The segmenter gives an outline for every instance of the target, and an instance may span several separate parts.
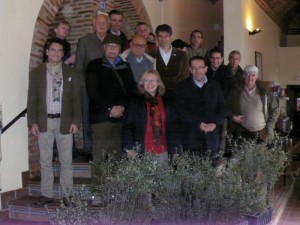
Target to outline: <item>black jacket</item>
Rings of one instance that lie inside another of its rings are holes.
[[[141,145],[141,152],[144,152],[144,145],[145,135],[147,123],[147,112],[146,103],[144,95],[139,95],[132,99],[131,100],[126,109],[123,119],[123,130],[122,134],[123,138],[123,149],[131,150],[135,147],[137,143]],[[180,144],[179,136],[178,131],[178,126],[176,117],[171,100],[167,98],[163,97],[163,102],[165,107],[166,119],[166,135],[168,151],[169,154],[174,154],[179,150]]]
[[[89,99],[89,123],[91,124],[98,123],[106,121],[116,122],[120,122],[122,118],[117,118],[119,119],[109,117],[109,114],[112,107],[116,105],[120,105],[126,107],[127,102],[130,97],[136,92],[136,84],[134,80],[133,75],[128,63],[121,61],[114,68],[104,56],[103,58],[98,58],[93,60],[88,64],[86,74],[87,74],[86,81],[86,88]],[[122,81],[123,85],[121,84],[120,80]]]

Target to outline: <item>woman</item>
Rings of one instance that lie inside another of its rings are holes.
[[[135,152],[150,152],[156,154],[161,162],[168,159],[168,155],[172,155],[178,152],[179,144],[180,146],[177,130],[177,122],[174,110],[173,110],[171,101],[163,96],[165,92],[165,87],[158,72],[154,70],[148,70],[143,74],[138,83],[138,88],[141,94],[131,100],[126,109],[123,119],[123,148],[129,157]]]

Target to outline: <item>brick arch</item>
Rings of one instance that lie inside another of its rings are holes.
[[[91,22],[93,17],[99,9],[100,0],[82,0],[78,1],[70,0],[44,0],[38,15],[35,25],[30,56],[30,62],[29,64],[30,70],[42,63],[43,46],[49,36],[49,33],[57,22],[66,19],[70,24],[72,29],[68,38],[68,40],[71,44],[71,48],[73,53],[75,52],[78,39],[88,33],[93,31],[92,24]],[[125,32],[130,39],[133,34],[133,30],[138,21],[142,21],[147,22],[151,26],[150,20],[142,1],[138,0],[106,0],[106,11],[108,12],[113,8],[121,10],[125,16]],[[33,178],[37,172],[38,174],[40,169],[39,160],[39,152],[37,140],[29,133],[29,168],[30,174]],[[62,11],[65,5],[71,6],[72,12],[66,15]]]
[[[133,31],[137,23],[141,21],[145,22],[149,24],[151,30],[153,30],[152,27],[151,22],[146,9],[142,1],[140,0],[125,0],[127,1],[121,0],[114,0],[114,7],[118,9],[124,13],[125,17],[125,22],[126,20],[125,27],[124,31],[129,39],[133,36]]]

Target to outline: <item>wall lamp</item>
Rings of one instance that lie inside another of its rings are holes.
[[[250,31],[249,30],[249,35],[254,35],[259,33],[263,31],[262,30],[258,28],[254,29],[256,30]]]

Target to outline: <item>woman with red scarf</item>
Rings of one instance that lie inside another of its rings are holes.
[[[129,157],[136,152],[142,153],[143,152],[150,152],[156,154],[161,162],[174,154],[178,153],[180,147],[179,136],[177,130],[177,121],[175,113],[172,106],[172,102],[168,98],[163,96],[165,92],[165,87],[160,77],[159,73],[155,70],[149,70],[144,73],[138,83],[138,88],[141,94],[132,99],[126,108],[123,119],[123,148]]]

